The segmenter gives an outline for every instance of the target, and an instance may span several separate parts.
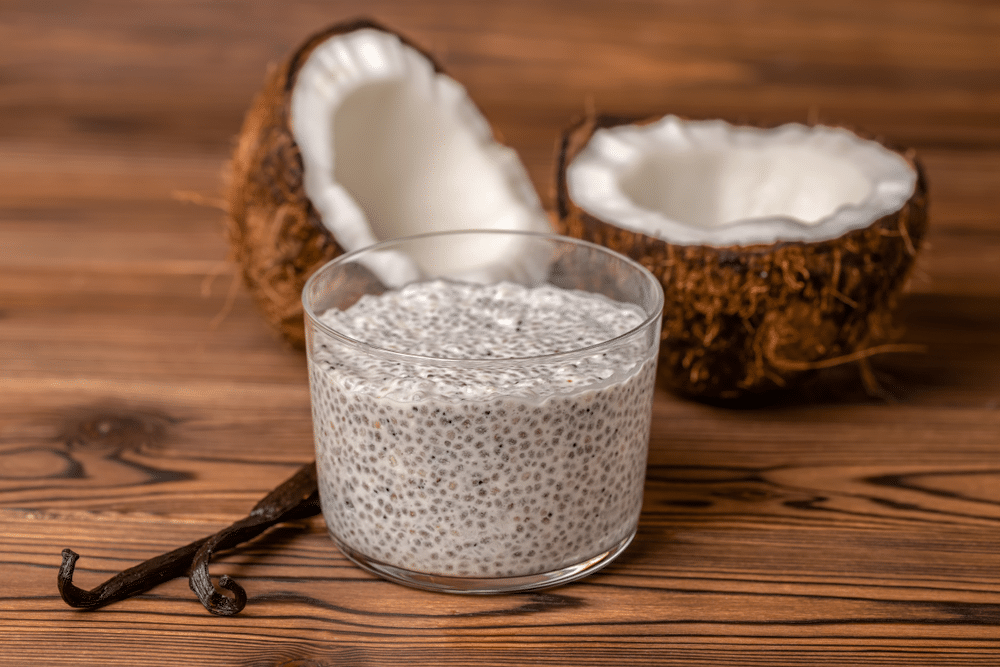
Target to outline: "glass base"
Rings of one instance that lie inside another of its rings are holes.
[[[548,572],[520,576],[480,578],[430,574],[408,570],[373,560],[344,545],[331,533],[331,538],[340,551],[349,559],[362,568],[390,581],[420,589],[439,592],[481,595],[515,593],[550,588],[583,578],[605,567],[626,549],[634,538],[635,530],[624,539],[610,549],[576,564]]]

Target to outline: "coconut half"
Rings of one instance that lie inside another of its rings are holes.
[[[558,161],[557,198],[560,232],[614,248],[645,264],[660,280],[666,293],[660,362],[661,374],[673,389],[694,397],[732,399],[792,385],[816,369],[864,358],[885,350],[901,334],[891,316],[926,229],[926,182],[913,152],[901,153],[841,128],[789,124],[769,129],[735,126],[719,120],[695,121],[668,116],[640,122],[591,117],[570,128],[564,135]]]
[[[402,37],[368,20],[359,20],[331,27],[307,39],[282,65],[273,70],[246,117],[232,163],[232,182],[228,193],[230,241],[246,283],[267,320],[296,348],[304,345],[301,294],[304,283],[315,269],[334,257],[387,239],[452,229],[508,229],[549,232],[553,229],[517,153],[496,141],[489,124],[460,84],[442,72],[433,59]],[[515,244],[452,248],[438,257],[381,257],[369,270],[383,283],[392,287],[419,278],[430,262],[447,262],[449,270],[460,272],[468,263],[471,276],[485,264],[515,274],[533,270]]]

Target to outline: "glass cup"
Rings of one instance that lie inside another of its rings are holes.
[[[340,256],[319,269],[307,282],[303,294],[319,487],[324,517],[333,542],[353,562],[392,581],[424,589],[461,593],[504,593],[549,587],[578,579],[607,565],[628,546],[636,533],[642,503],[663,298],[660,283],[641,265],[604,247],[556,235],[505,231],[454,231],[391,240]]]

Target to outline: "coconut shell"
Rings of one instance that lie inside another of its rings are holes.
[[[660,239],[617,227],[582,210],[570,199],[566,178],[567,167],[599,128],[649,122],[607,117],[589,117],[564,131],[557,160],[557,227],[561,233],[607,246],[640,262],[660,280],[665,293],[659,373],[669,387],[680,394],[706,399],[739,399],[795,385],[817,369],[862,359],[883,350],[900,336],[903,329],[893,322],[893,313],[927,228],[927,188],[923,170],[912,151],[901,154],[918,174],[914,194],[902,208],[873,222],[870,226],[826,241],[723,247],[672,244]]]
[[[325,227],[304,191],[302,158],[292,133],[290,118],[291,94],[300,68],[315,48],[332,37],[367,28],[396,34],[371,20],[359,19],[330,26],[308,38],[278,66],[269,71],[264,85],[246,115],[231,164],[228,194],[228,235],[234,258],[240,265],[245,283],[264,318],[294,347],[301,349],[305,347],[304,326],[301,293],[306,281],[315,270],[344,251]],[[426,56],[436,71],[442,70],[429,55],[398,34],[401,41]]]

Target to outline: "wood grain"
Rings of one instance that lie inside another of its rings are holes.
[[[472,665],[995,665],[1000,663],[1000,104],[1000,6],[989,0],[703,0],[523,0],[473,4],[454,0],[249,3],[234,0],[9,0],[0,10],[0,586],[0,665],[217,665],[306,667],[395,664]],[[55,578],[64,546],[80,552],[76,583],[90,587],[122,569],[211,533],[239,517],[313,454],[305,361],[266,328],[228,263],[220,194],[239,123],[268,66],[321,26],[358,15],[359,9],[424,45],[470,92],[505,141],[519,151],[543,200],[551,207],[555,144],[562,130],[587,109],[634,115],[669,113],[772,123],[812,119],[855,126],[917,149],[931,184],[931,232],[901,310],[907,341],[927,346],[923,354],[887,355],[874,360],[876,376],[895,401],[869,398],[852,366],[825,370],[800,392],[741,409],[689,402],[660,390],[656,396],[646,495],[639,536],[621,558],[593,578],[542,593],[493,597],[459,597],[409,590],[368,576],[333,549],[319,518],[278,527],[212,565],[248,588],[249,606],[236,618],[210,617],[181,579],[94,613],[70,609],[58,597]]]

